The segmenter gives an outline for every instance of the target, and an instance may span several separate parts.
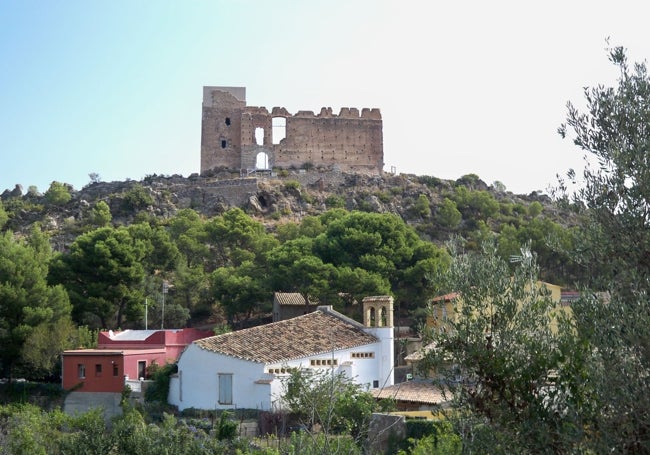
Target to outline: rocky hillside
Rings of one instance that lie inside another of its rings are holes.
[[[114,224],[128,224],[144,212],[151,216],[164,219],[172,216],[180,209],[191,208],[207,217],[217,215],[232,207],[241,207],[251,216],[263,221],[271,230],[276,223],[298,220],[306,215],[317,215],[332,208],[396,214],[425,233],[424,225],[434,223],[445,198],[457,200],[458,187],[464,187],[471,194],[480,194],[497,202],[501,211],[523,213],[533,203],[541,204],[543,213],[555,221],[571,224],[569,214],[559,209],[549,196],[535,192],[525,195],[517,195],[503,189],[488,185],[473,173],[454,181],[409,174],[366,175],[309,170],[295,170],[243,177],[224,171],[208,177],[193,176],[149,176],[141,181],[107,182],[92,183],[79,190],[66,186],[72,197],[64,204],[48,203],[47,194],[24,192],[19,185],[11,191],[5,190],[0,197],[10,218],[7,228],[21,233],[37,221],[52,234],[83,221],[90,208],[102,200],[109,205]]]
[[[144,295],[156,296],[162,279],[174,279],[177,295],[176,314],[179,327],[190,317],[195,322],[214,317],[214,321],[224,321],[225,305],[214,312],[215,283],[223,283],[225,277],[241,271],[239,278],[262,284],[257,295],[243,302],[232,300],[228,318],[241,313],[243,320],[267,312],[256,307],[244,306],[268,300],[258,298],[263,292],[292,288],[286,283],[263,281],[267,274],[265,254],[273,252],[260,246],[259,251],[238,246],[239,239],[229,244],[227,237],[249,236],[269,245],[277,240],[279,249],[288,238],[324,234],[316,226],[326,226],[328,217],[311,219],[332,209],[392,214],[403,220],[424,240],[443,245],[453,237],[463,239],[465,250],[476,249],[481,242],[494,234],[498,239],[498,254],[506,260],[521,253],[521,246],[529,242],[538,257],[542,279],[560,285],[570,285],[582,271],[573,264],[569,253],[573,240],[571,226],[576,224],[576,215],[542,194],[516,195],[497,185],[488,186],[476,175],[466,175],[455,181],[415,175],[370,175],[312,170],[282,170],[272,174],[245,176],[224,171],[210,176],[149,176],[140,181],[94,182],[79,190],[54,182],[44,195],[16,188],[1,195],[0,229],[14,232],[16,236],[26,235],[34,225],[46,232],[55,251],[64,253],[85,232],[82,244],[95,246],[95,234],[115,236],[117,243],[130,238],[125,229],[94,230],[99,227],[133,226],[136,233],[146,234],[148,224],[162,235],[160,243],[148,243],[163,257],[149,258],[148,272],[139,284]],[[263,267],[248,269],[232,258],[231,251],[240,251],[239,257],[258,257]],[[413,295],[405,301],[416,302],[425,295],[413,297],[422,284],[391,283],[391,287],[404,285]],[[177,247],[178,258],[186,259],[175,264],[173,255],[165,256],[165,245]],[[367,217],[354,215],[362,225],[372,218],[397,221],[392,217]],[[92,313],[90,324],[105,327],[109,325]],[[257,222],[252,224],[245,215],[229,209],[240,208]],[[371,229],[390,229],[390,224],[380,224]],[[74,272],[94,268],[85,264]],[[186,210],[190,208],[202,216],[203,220]],[[290,261],[296,263],[299,256],[290,256]],[[60,283],[67,281],[60,271]],[[299,228],[288,223],[303,223]],[[124,326],[116,319],[115,327]],[[266,227],[267,237],[259,225]],[[157,275],[163,269],[165,277]]]
[[[192,175],[186,178],[181,176],[149,176],[141,181],[107,182],[94,182],[79,190],[66,186],[71,197],[66,201],[53,201],[52,195],[24,192],[18,185],[13,191],[5,190],[0,197],[10,218],[5,228],[19,233],[28,230],[36,222],[53,235],[55,246],[65,247],[88,221],[93,207],[100,201],[104,201],[110,209],[113,225],[123,225],[151,216],[163,222],[181,209],[190,208],[207,217],[215,216],[232,207],[241,207],[251,216],[261,221],[272,231],[278,223],[295,222],[306,216],[319,214],[333,208],[397,214],[420,233],[423,238],[439,243],[444,242],[453,233],[467,233],[480,227],[498,232],[503,224],[520,225],[523,219],[539,215],[565,226],[574,222],[570,212],[561,210],[547,195],[534,192],[528,195],[516,195],[500,187],[489,186],[473,173],[455,181],[443,180],[435,177],[400,174],[367,175],[315,170],[282,170],[278,172],[241,177],[238,173],[222,171],[207,177]]]

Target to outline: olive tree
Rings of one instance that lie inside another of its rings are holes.
[[[583,288],[604,293],[605,298],[598,298],[592,291],[574,305],[576,328],[584,347],[587,370],[582,392],[586,403],[584,413],[591,429],[592,445],[596,451],[650,452],[650,398],[647,392],[647,383],[650,372],[650,132],[650,76],[645,62],[630,64],[624,47],[608,48],[609,59],[618,70],[618,81],[613,87],[603,85],[585,88],[586,109],[582,111],[569,102],[566,122],[558,130],[562,137],[569,137],[588,158],[588,164],[581,175],[570,169],[567,177],[580,186],[572,195],[575,206],[581,208],[585,223],[576,239],[575,257],[585,269]]]
[[[447,309],[448,320],[425,335],[431,347],[420,366],[422,372],[433,375],[433,382],[443,390],[451,410],[449,416],[466,449],[482,453],[518,453],[561,452],[570,451],[581,443],[580,438],[572,436],[580,426],[571,393],[575,372],[569,360],[574,349],[570,317],[551,297],[549,290],[537,278],[539,270],[533,253],[524,248],[513,273],[508,262],[499,257],[495,242],[483,243],[481,251],[465,253],[452,246],[453,260],[443,279],[446,291],[456,293],[452,308]],[[432,316],[441,315],[434,311]]]

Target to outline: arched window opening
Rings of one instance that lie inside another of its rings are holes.
[[[374,327],[376,324],[376,317],[375,308],[370,308],[369,310],[370,314],[369,319],[369,324],[367,324],[371,327]]]
[[[256,159],[256,164],[255,166],[257,170],[265,170],[269,169],[268,162],[268,157],[267,153],[263,152],[261,152],[257,154]]]
[[[387,312],[386,307],[381,307],[379,311],[379,326],[384,327],[388,326],[387,325]]]
[[[258,126],[255,130],[255,144],[258,145],[264,145],[264,129]]]
[[[272,143],[277,145],[282,140],[286,137],[286,118],[282,117],[272,117]]]

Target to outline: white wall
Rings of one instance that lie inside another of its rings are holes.
[[[169,403],[176,406],[181,410],[188,408],[205,409],[203,410],[238,408],[269,410],[281,407],[280,398],[284,392],[283,381],[289,374],[268,375],[268,369],[273,368],[301,368],[329,370],[333,368],[335,373],[343,372],[355,382],[367,389],[373,388],[375,380],[380,388],[393,384],[393,351],[392,328],[378,328],[369,330],[390,331],[390,338],[383,338],[379,342],[343,350],[329,352],[279,363],[266,365],[222,355],[199,348],[196,344],[190,344],[178,360],[178,375],[172,378],[170,384]],[[233,373],[233,405],[224,405],[218,403],[218,373]],[[337,365],[333,367],[326,366],[311,366],[312,359],[321,361],[335,359]],[[353,357],[353,353],[374,353],[372,357],[358,358]],[[261,379],[271,379],[270,383],[255,383]],[[383,331],[380,335],[387,337]]]
[[[178,375],[170,381],[169,403],[176,406],[181,410],[188,408],[202,409],[206,410],[240,408],[269,410],[271,406],[270,400],[271,392],[269,384],[257,384],[256,381],[264,377],[264,371],[263,364],[238,359],[208,351],[200,348],[195,344],[191,344],[183,353],[178,362]],[[218,373],[233,373],[233,405],[225,405],[218,403]]]
[[[377,366],[378,370],[379,388],[394,385],[394,367],[395,363],[394,354],[394,327],[367,327],[363,330],[380,339],[378,351],[382,353],[377,359],[379,362]]]

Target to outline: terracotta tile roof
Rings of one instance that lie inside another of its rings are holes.
[[[432,302],[447,301],[449,301],[459,297],[459,293],[455,292],[439,296],[432,298]]]
[[[433,384],[429,381],[421,381],[415,380],[400,383],[380,389],[371,389],[370,391],[375,398],[382,399],[391,398],[400,401],[428,404],[439,404],[447,401],[443,396],[441,389]]]
[[[298,293],[275,292],[274,297],[275,301],[280,305],[285,305],[302,306],[306,305],[305,299],[302,294]],[[312,306],[319,303],[318,299],[310,298]]]
[[[263,363],[274,363],[373,343],[379,341],[376,337],[363,331],[361,324],[325,307],[319,307],[317,311],[286,320],[198,340],[193,343],[203,349],[238,358]]]
[[[436,343],[431,343],[404,357],[404,360],[408,362],[416,362],[422,360],[425,356],[427,354],[431,351],[436,347]]]

